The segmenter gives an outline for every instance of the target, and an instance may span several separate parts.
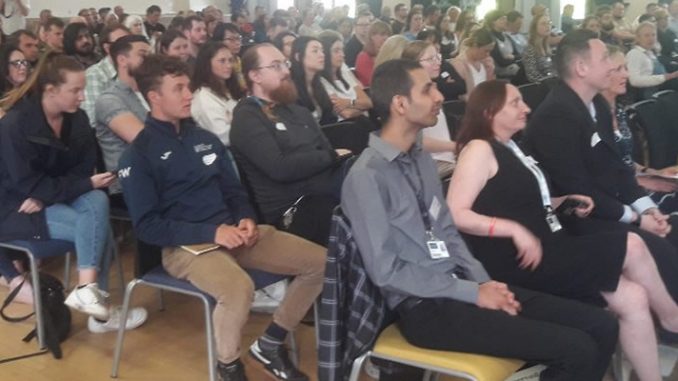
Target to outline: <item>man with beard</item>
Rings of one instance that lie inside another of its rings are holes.
[[[133,71],[137,69],[151,50],[149,43],[143,35],[128,35],[118,39],[111,45],[110,56],[117,73],[117,79],[100,95],[95,104],[95,113],[96,135],[99,142],[107,171],[115,172],[118,167],[118,161],[123,152],[143,128],[143,123],[149,110],[148,106],[139,92],[137,84],[133,76]],[[114,182],[109,188],[112,205],[124,207],[120,186],[118,182]]]
[[[290,63],[280,51],[271,44],[265,43],[249,48],[242,57],[242,68],[251,96],[240,101],[234,110],[232,126],[230,133],[231,147],[238,163],[253,190],[253,196],[263,216],[264,222],[274,224],[280,221],[284,212],[303,195],[312,195],[338,198],[343,174],[342,165],[344,157],[350,154],[349,150],[333,148],[323,134],[310,111],[306,108],[296,104],[297,93],[289,71]],[[324,221],[329,225],[330,216]]]
[[[247,320],[254,290],[253,282],[243,268],[257,269],[293,277],[284,299],[273,315],[273,321],[259,339],[250,347],[250,354],[265,367],[271,378],[294,381],[309,381],[308,377],[299,371],[289,359],[287,351],[282,344],[288,332],[294,330],[322,289],[326,256],[322,247],[265,225],[256,225],[254,211],[219,137],[193,123],[190,111],[192,97],[187,65],[174,57],[150,55],[134,73],[136,81],[151,110],[143,129],[121,157],[119,175],[137,236],[143,241],[163,247],[163,266],[169,274],[188,281],[217,300],[213,313],[218,362],[217,370],[222,381],[247,381],[240,356],[242,331]],[[204,247],[206,243],[211,247],[201,255],[193,255],[191,245]]]
[[[188,63],[192,66],[194,64],[200,47],[206,42],[208,37],[205,22],[200,16],[190,16],[185,18],[182,24],[182,31],[189,42],[190,56]]]
[[[615,28],[614,18],[612,8],[609,6],[605,5],[597,8],[596,14],[600,21],[601,30],[600,33],[600,39],[607,44],[623,47],[624,42],[629,40],[629,36],[623,32],[618,32]],[[631,33],[630,40],[631,41],[635,38]]]
[[[22,29],[13,33],[9,36],[8,41],[13,41],[17,45],[19,49],[24,55],[26,60],[30,62],[32,66],[36,64],[38,60],[39,56],[38,39],[36,35],[32,32],[26,29]]]
[[[84,23],[72,23],[67,26],[64,31],[64,53],[72,57],[83,65],[83,67],[87,68],[97,63],[101,58],[94,52],[94,41],[89,26]]]

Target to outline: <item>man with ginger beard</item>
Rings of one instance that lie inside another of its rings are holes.
[[[242,57],[242,70],[251,96],[241,100],[234,110],[230,139],[234,156],[253,191],[254,200],[261,212],[264,223],[279,224],[283,213],[303,195],[313,195],[338,200],[343,174],[343,159],[351,154],[345,149],[334,149],[322,133],[319,126],[308,109],[296,104],[297,94],[289,72],[290,63],[279,50],[270,44],[264,43],[248,49]],[[318,231],[304,237],[324,244],[328,238],[322,227]],[[318,225],[326,223],[328,230],[331,211],[331,206],[325,222],[323,217]]]

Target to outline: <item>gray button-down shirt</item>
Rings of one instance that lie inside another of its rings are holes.
[[[352,167],[344,182],[342,190],[342,208],[349,219],[367,271],[371,279],[381,290],[392,309],[408,296],[427,298],[447,298],[473,303],[478,299],[478,284],[491,280],[480,262],[472,256],[456,228],[444,198],[434,162],[429,154],[422,151],[420,141],[407,153],[401,152],[374,133],[370,138],[368,147]],[[407,175],[418,189],[420,184],[415,165],[419,168],[423,184],[423,198],[430,214],[433,233],[437,239],[444,241],[450,254],[449,258],[432,259],[426,246],[427,234],[415,193],[403,175]],[[454,278],[451,273],[457,266],[464,267],[468,280]]]

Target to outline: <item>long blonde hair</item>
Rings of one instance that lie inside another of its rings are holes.
[[[387,38],[375,59],[374,66],[375,68],[387,61],[395,59],[400,59],[404,49],[407,45],[409,41],[407,38],[400,34],[396,35],[393,35]]]
[[[65,72],[79,72],[84,71],[84,67],[73,58],[57,52],[48,52],[41,56],[35,68],[27,80],[20,86],[8,92],[0,101],[0,108],[6,112],[27,95],[34,95],[41,96],[46,86],[51,84],[55,86],[65,83]]]
[[[540,36],[537,30],[539,23],[541,19],[550,17],[546,14],[542,14],[533,18],[530,25],[529,31],[528,44],[534,47],[540,56],[551,56],[551,48],[548,42],[548,38]]]

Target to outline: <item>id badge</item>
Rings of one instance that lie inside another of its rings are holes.
[[[562,229],[562,227],[556,215],[550,212],[546,215],[546,220],[549,226],[550,230],[554,233]]]
[[[432,259],[437,259],[448,258],[450,257],[448,252],[444,241],[437,240],[433,239],[434,240],[428,240],[426,243],[429,253]]]

